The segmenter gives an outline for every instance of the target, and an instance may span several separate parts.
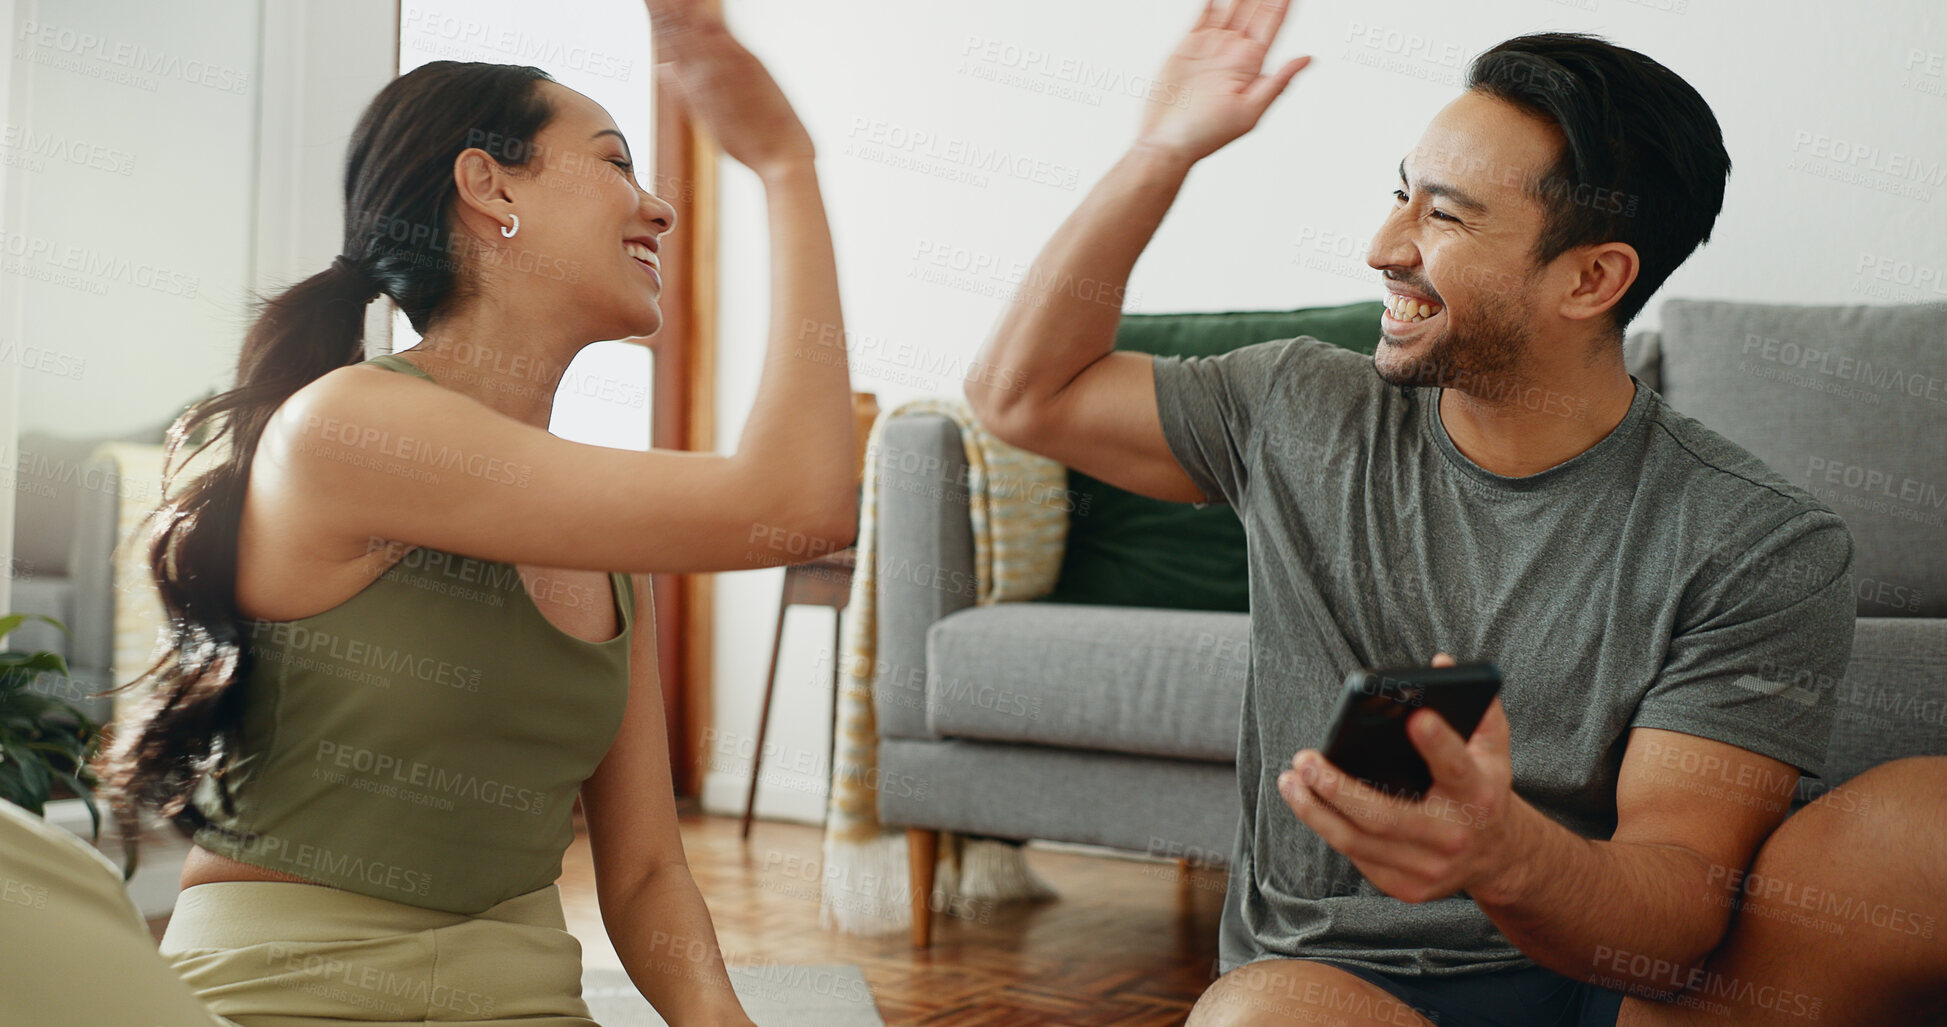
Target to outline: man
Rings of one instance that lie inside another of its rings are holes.
[[[1118,310],[1054,290],[1003,315],[981,358],[1025,385],[1006,391],[971,376],[965,390],[979,420],[1000,438],[1144,495],[1234,505],[1249,535],[1253,651],[1237,757],[1243,810],[1222,922],[1219,979],[1199,1001],[1191,1022],[1444,1023],[1921,1022],[1940,1015],[1947,961],[1932,934],[1863,929],[1839,938],[1794,920],[1789,897],[1817,888],[1929,923],[1942,914],[1944,759],[1894,761],[1858,777],[1784,822],[1800,769],[1817,773],[1833,717],[1830,687],[1844,672],[1853,634],[1852,537],[1833,511],[1633,380],[1622,361],[1623,330],[1661,283],[1710,234],[1730,166],[1714,116],[1694,88],[1645,56],[1590,37],[1554,34],[1509,39],[1476,60],[1465,92],[1439,113],[1401,163],[1392,210],[1370,245],[1390,300],[1373,359],[1301,337],[1198,360],[1112,351]],[[1158,76],[1186,104],[1148,109],[1135,144],[1046,245],[1029,280],[1122,284],[1195,162],[1249,130],[1309,58],[1260,73],[1285,0],[1212,1]],[[1497,661],[1504,690],[1470,740],[1426,710],[1407,721],[1435,781],[1421,801],[1400,801],[1344,776],[1312,750],[1347,670],[1417,664],[1436,654]]]

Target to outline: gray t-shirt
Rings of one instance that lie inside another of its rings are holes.
[[[1242,812],[1221,928],[1220,970],[1267,958],[1328,958],[1395,973],[1446,975],[1532,965],[1465,894],[1417,905],[1387,897],[1289,811],[1274,782],[1300,748],[1321,746],[1329,715],[1349,670],[1427,664],[1436,652],[1498,663],[1512,736],[1513,787],[1530,803],[1583,837],[1605,840],[1615,831],[1617,775],[1632,727],[1660,728],[1721,741],[1818,773],[1853,632],[1852,536],[1838,515],[1749,454],[1670,406],[1640,380],[1627,415],[1607,437],[1580,455],[1535,475],[1511,479],[1485,470],[1455,449],[1437,413],[1439,389],[1398,390],[1378,377],[1370,357],[1306,337],[1257,344],[1208,358],[1158,357],[1153,370],[1162,428],[1174,455],[1206,496],[1232,504],[1246,528],[1252,641],[1237,760]],[[1727,783],[1689,773],[1671,783],[1705,794]],[[1573,400],[1535,393],[1535,409],[1564,413]]]

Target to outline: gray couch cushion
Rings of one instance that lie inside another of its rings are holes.
[[[1240,817],[1239,791],[1234,767],[1224,764],[960,740],[936,741],[884,738],[878,759],[884,784],[878,791],[879,812],[883,823],[951,830],[987,836],[1102,845],[1200,865],[1227,864]],[[1176,880],[1174,867],[1158,867],[1159,877]]]
[[[1627,371],[1652,389],[1662,392],[1660,358],[1660,333],[1653,330],[1628,334],[1624,346],[1624,358]]]
[[[84,487],[100,487],[100,480],[83,474],[85,461],[104,438],[71,438],[38,432],[26,432],[20,437],[15,511],[14,554],[38,576],[59,576],[67,574],[78,490]]]
[[[1240,725],[1250,622],[1246,614],[1041,603],[1005,603],[955,612],[932,625],[927,634],[927,723],[934,736],[1007,741],[1184,759],[1233,762]]]
[[[1662,306],[1658,348],[1660,391],[1673,406],[1706,424],[1826,502],[1849,523],[1858,544],[1855,571],[1861,617],[1947,616],[1947,444],[1947,310],[1947,303],[1882,306],[1799,306],[1672,300]]]
[[[79,491],[113,489],[116,483],[89,468],[87,461],[100,444],[113,441],[162,444],[171,419],[124,434],[82,437],[72,437],[37,431],[22,432],[19,442],[19,468],[16,476],[14,554],[36,575],[62,575],[68,573]]]
[[[962,437],[953,420],[933,414],[893,417],[884,424],[879,460],[877,583],[877,650],[873,667],[876,728],[885,737],[926,737],[925,631],[940,618],[973,605],[977,598],[973,543],[968,509],[967,468]]]
[[[1837,706],[1824,774],[1817,784],[1802,783],[1801,794],[1818,794],[1877,764],[1915,755],[1947,755],[1947,621],[1909,618],[1860,618],[1856,625],[1854,646],[1844,681],[1836,687]]]

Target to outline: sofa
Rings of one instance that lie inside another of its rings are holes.
[[[130,527],[125,516],[130,498],[154,500],[159,490],[148,480],[158,475],[167,421],[124,434],[99,437],[72,437],[39,431],[22,434],[14,483],[16,504],[9,612],[50,616],[69,629],[65,634],[45,622],[28,620],[8,637],[7,647],[19,650],[46,650],[60,653],[68,664],[73,682],[71,693],[62,696],[97,721],[106,721],[113,709],[112,696],[90,696],[116,683],[116,546]]]
[[[977,606],[969,590],[936,588],[928,582],[973,580],[973,554],[961,433],[946,417],[898,416],[885,423],[879,470],[878,658],[874,687],[881,772],[931,782],[928,790],[879,793],[879,818],[925,843],[934,831],[1085,844],[1210,866],[1226,865],[1239,814],[1234,764],[1249,646],[1249,613],[1235,608],[1185,609],[1171,598],[1194,591],[1168,579],[1139,606],[1118,602],[1142,590],[1126,580],[1079,593],[1084,601],[1061,601],[1069,566],[1053,600]],[[1947,754],[1947,348],[1947,303],[1892,306],[1796,306],[1673,299],[1661,305],[1659,329],[1629,334],[1624,353],[1630,372],[1669,401],[1818,495],[1846,519],[1855,536],[1858,610],[1853,652],[1843,681],[1808,683],[1838,693],[1825,775],[1799,781],[1798,806],[1877,763],[1909,755]],[[1146,335],[1196,333],[1203,317],[1235,335],[1236,319],[1259,319],[1223,346],[1306,333],[1347,346],[1324,332],[1275,330],[1305,321],[1267,315],[1132,315],[1124,318],[1116,346],[1169,352],[1139,343]],[[1099,514],[1113,489],[1071,473],[1071,531]],[[1161,553],[1171,561],[1201,543],[1195,532],[1169,528]],[[1371,304],[1366,338],[1349,341],[1367,353],[1376,341],[1378,305]],[[925,937],[923,895],[915,900],[916,944]],[[885,567],[934,567],[930,576],[888,574]]]

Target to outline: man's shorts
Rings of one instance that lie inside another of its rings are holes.
[[[1615,1027],[1624,993],[1575,980],[1539,966],[1475,974],[1443,977],[1393,975],[1330,960],[1313,960],[1344,970],[1388,992],[1441,1027]]]

